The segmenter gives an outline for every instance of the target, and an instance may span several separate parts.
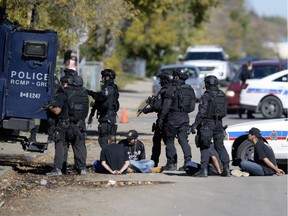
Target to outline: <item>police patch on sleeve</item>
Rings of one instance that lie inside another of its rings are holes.
[[[107,97],[109,93],[108,88],[105,88],[105,94]]]

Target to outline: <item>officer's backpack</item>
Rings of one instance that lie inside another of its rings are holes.
[[[85,89],[81,88],[82,87],[78,87],[76,88],[70,89],[67,91],[66,92],[68,97],[69,119],[72,121],[78,121],[82,119],[83,121],[87,117],[89,110],[89,99]]]
[[[193,89],[190,85],[186,84],[182,84],[180,88],[178,85],[177,89],[178,99],[178,106],[180,110],[181,111],[189,113],[194,111],[195,107],[196,97],[195,98],[195,93]]]
[[[209,101],[208,106],[207,112],[208,118],[213,119],[211,118],[216,119],[216,118],[221,119],[227,115],[227,102],[226,97],[223,91],[219,90],[218,90],[217,94],[214,95],[211,91],[207,91],[211,96],[211,100]]]

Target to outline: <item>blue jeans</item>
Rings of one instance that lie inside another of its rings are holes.
[[[153,160],[139,160],[141,161],[130,160],[130,165],[129,167],[135,171],[137,172],[144,173],[149,173],[151,172],[151,168],[153,168],[155,164]]]
[[[246,171],[247,172],[251,175],[256,176],[264,176],[265,174],[263,170],[262,166],[253,161],[249,160],[242,160],[240,163],[240,167],[242,171]]]

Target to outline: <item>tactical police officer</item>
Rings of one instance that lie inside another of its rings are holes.
[[[196,99],[194,89],[189,85],[185,83],[186,78],[187,80],[189,75],[187,69],[175,69],[173,73],[174,80],[172,85],[168,87],[164,95],[163,107],[159,115],[158,121],[158,125],[161,129],[164,127],[166,144],[166,151],[167,163],[164,168],[164,170],[177,170],[177,158],[176,149],[174,145],[174,140],[177,136],[182,149],[184,154],[184,166],[178,170],[185,170],[185,164],[190,161],[192,157],[191,148],[187,141],[188,137],[187,133],[189,126],[189,117],[188,113],[194,111]],[[166,123],[163,127],[165,118],[167,118],[167,125]]]
[[[74,80],[74,78],[68,75],[61,77],[60,81],[63,87],[62,91],[59,90],[56,96],[55,101],[50,107],[49,110],[57,116],[57,124],[54,133],[55,150],[54,161],[54,169],[50,172],[45,175],[50,176],[58,176],[63,174],[61,173],[66,171],[69,144],[71,142],[74,153],[74,167],[79,174],[84,175],[86,174],[86,164],[87,152],[85,144],[85,118],[87,117],[89,109],[89,103],[88,96],[86,92],[82,87],[83,81],[81,77],[79,77]]]
[[[101,86],[101,90],[98,92],[94,92],[90,90],[87,90],[89,96],[92,96],[95,101],[90,113],[88,124],[92,124],[92,119],[97,109],[97,118],[99,123],[98,128],[99,136],[98,141],[102,149],[108,142],[108,137],[111,135],[116,135],[117,127],[116,120],[117,112],[119,109],[119,100],[118,102],[119,97],[118,88],[114,81],[116,77],[115,71],[111,69],[105,69],[101,71],[102,79],[101,83],[105,83]]]
[[[54,130],[56,126],[56,119],[57,119],[54,113],[50,112],[48,112],[48,120],[47,118],[48,125],[47,129],[48,137],[47,141],[48,143],[52,143],[53,142],[53,138]],[[63,91],[60,89],[62,89],[60,81],[57,76],[54,76],[54,94],[52,104],[54,100],[55,101],[56,96],[58,92],[59,91]]]
[[[158,121],[159,117],[159,113],[161,110],[163,105],[163,101],[164,95],[168,87],[172,85],[173,76],[167,72],[163,72],[156,76],[160,78],[160,81],[161,89],[156,93],[155,98],[151,101],[151,105],[149,102],[150,107],[144,107],[142,111],[145,114],[152,112],[154,112],[158,113],[156,123],[153,124],[152,128],[152,132],[154,132],[153,139],[152,137],[153,142],[151,160],[153,160],[155,164],[155,167],[157,167],[159,162],[159,158],[161,153],[161,142],[162,138],[164,140],[165,138],[163,130],[159,128]],[[164,122],[166,122],[166,119],[164,119]]]
[[[74,168],[78,173],[82,175],[86,174],[86,167],[87,151],[85,143],[86,135],[86,127],[85,120],[88,115],[89,109],[89,100],[87,92],[85,88],[83,88],[83,78],[77,75],[73,77],[74,82],[72,86],[65,91],[67,91],[69,108],[69,113],[70,127],[68,131],[68,138],[72,145],[74,156],[75,163]]]
[[[212,75],[210,75],[204,78],[205,86],[206,90],[202,96],[199,105],[198,112],[196,116],[195,121],[190,128],[193,134],[197,128],[199,135],[198,144],[200,148],[201,154],[201,169],[193,176],[198,177],[208,177],[207,170],[209,160],[209,147],[213,138],[213,140],[215,149],[218,153],[223,166],[222,176],[230,176],[229,163],[229,156],[223,144],[224,134],[222,122],[222,118],[226,117],[227,111],[227,103],[226,98],[224,92],[219,89],[218,84],[218,78]]]

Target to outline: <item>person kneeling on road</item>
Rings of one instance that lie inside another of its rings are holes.
[[[149,173],[153,172],[154,173],[158,173],[163,171],[163,169],[159,167],[154,167],[155,164],[153,160],[146,160],[145,149],[144,144],[139,140],[138,139],[138,132],[135,130],[130,130],[127,135],[127,138],[120,141],[118,144],[123,144],[126,151],[128,155],[130,162],[130,166],[128,167],[132,170],[129,172],[145,173]]]
[[[100,161],[96,160],[93,165],[95,172],[111,174],[115,175],[126,174],[127,171],[129,166],[129,160],[128,155],[123,145],[119,144],[116,143],[116,137],[112,135],[111,134],[108,138],[108,145],[104,146],[101,151],[100,156]]]
[[[223,166],[220,159],[219,160],[219,156],[214,147],[213,143],[210,143],[212,144],[208,147],[207,152],[209,155],[209,159],[207,167],[207,169],[205,169],[205,172],[201,172],[199,175],[199,171],[201,170],[201,164],[191,161],[186,164],[187,167],[186,174],[191,175],[194,177],[208,177],[208,175],[210,176],[221,175],[223,167]]]

